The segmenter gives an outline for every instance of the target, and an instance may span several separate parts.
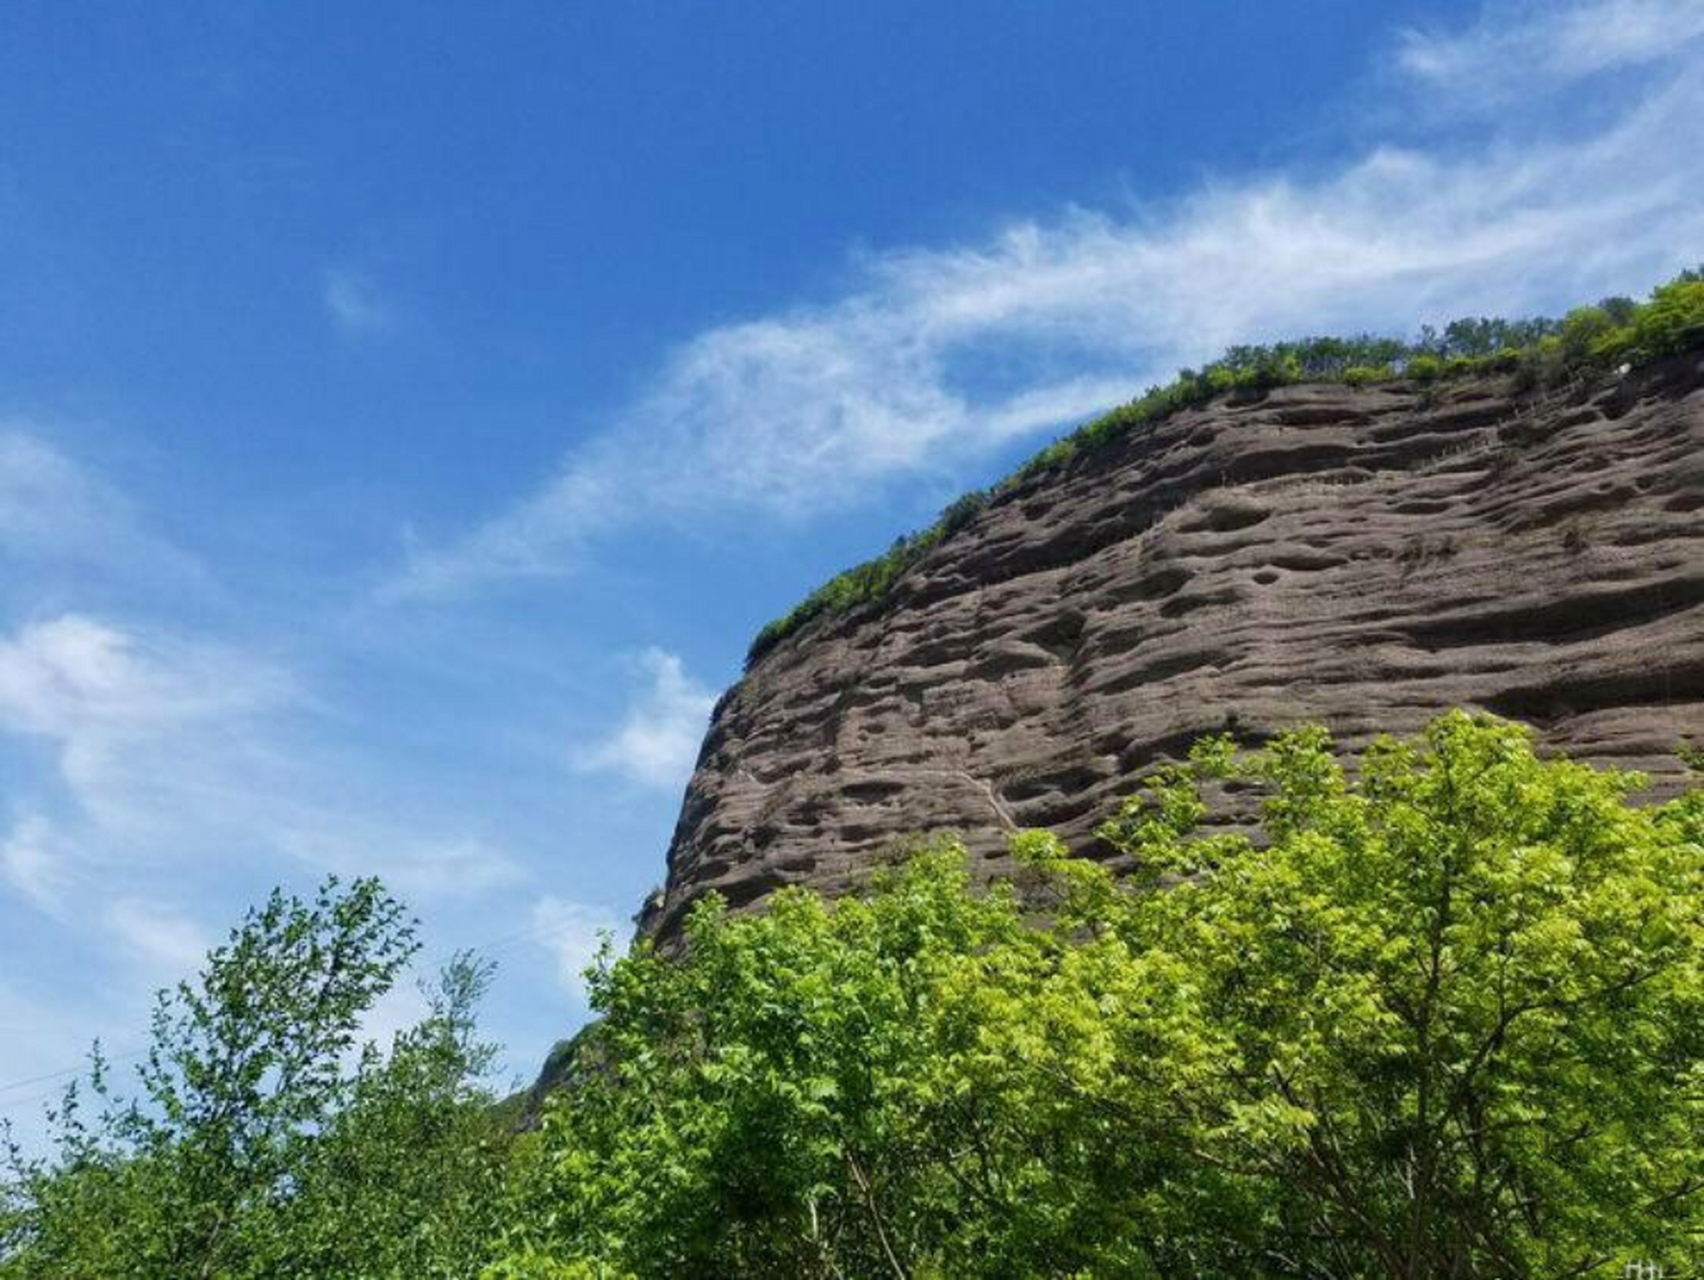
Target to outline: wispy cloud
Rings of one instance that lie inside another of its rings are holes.
[[[340,875],[378,875],[388,887],[413,902],[460,901],[529,882],[531,874],[506,851],[476,838],[443,839],[427,831],[412,832],[404,825],[344,809],[319,814],[283,809],[274,812],[278,825],[270,835],[280,849],[303,864]]]
[[[557,476],[459,541],[416,552],[383,592],[389,599],[444,594],[496,579],[570,571],[590,541],[641,521],[676,525],[739,512],[793,520],[863,500],[886,480],[969,460],[1001,443],[1077,420],[1235,342],[1311,332],[1380,329],[1471,313],[1525,313],[1657,281],[1704,247],[1704,168],[1688,162],[1704,112],[1704,0],[1599,0],[1494,11],[1464,36],[1407,34],[1397,56],[1406,76],[1428,92],[1465,78],[1489,94],[1554,90],[1598,67],[1644,64],[1641,86],[1613,98],[1615,115],[1587,134],[1489,132],[1474,143],[1375,147],[1326,175],[1220,181],[1176,202],[1118,213],[1076,211],[1013,224],[980,244],[902,250],[864,258],[855,287],[839,298],[703,332],[668,356],[649,390],[596,439],[565,459]]]
[[[331,268],[324,273],[322,300],[329,317],[341,333],[352,336],[381,332],[393,328],[398,318],[393,306],[384,296],[373,279],[364,273],[346,268]]]
[[[1551,93],[1593,75],[1683,57],[1688,44],[1704,36],[1704,0],[1590,0],[1560,6],[1549,0],[1489,5],[1475,25],[1463,32],[1440,32],[1411,29],[1401,33],[1398,67],[1456,105],[1483,109],[1522,94]]]
[[[198,923],[173,906],[138,899],[124,898],[108,903],[101,920],[109,934],[161,984],[175,981],[197,971],[213,941]]]
[[[584,1003],[586,993],[584,973],[596,957],[606,936],[618,947],[632,930],[605,910],[547,895],[536,902],[532,912],[532,940],[555,959],[559,984],[576,1002]]]
[[[641,785],[659,788],[684,786],[695,760],[716,695],[687,674],[679,657],[655,647],[639,654],[632,664],[644,683],[615,732],[577,760],[581,769],[613,772]]]
[[[51,903],[55,885],[120,849],[135,857],[193,858],[194,851],[220,846],[275,851],[306,867],[349,874],[379,874],[394,888],[422,901],[469,896],[525,882],[528,873],[506,853],[479,839],[409,822],[360,802],[318,758],[314,737],[287,732],[289,717],[314,711],[313,701],[287,670],[223,644],[150,633],[84,615],[69,614],[25,625],[12,637],[0,637],[0,730],[43,740],[53,752],[75,832],[34,817],[21,820],[0,848],[0,866],[15,886],[44,908]]]
[[[219,646],[143,636],[90,617],[72,613],[24,626],[13,638],[0,640],[0,726],[60,738],[73,756],[96,753],[95,739],[148,733],[164,725],[227,715],[271,703],[286,695],[288,679],[277,671]]]
[[[123,508],[118,496],[108,487],[86,475],[59,451],[15,425],[0,428],[0,546],[10,554],[90,548],[113,527],[115,510]]]
[[[141,633],[80,614],[67,614],[24,626],[11,638],[0,638],[0,730],[41,738],[52,745],[66,792],[81,815],[134,844],[144,844],[166,824],[178,826],[191,814],[204,821],[211,817],[242,746],[242,726],[293,697],[290,678],[277,668],[220,645]]]
[[[0,875],[38,909],[56,915],[63,910],[63,894],[69,879],[64,851],[55,847],[58,842],[57,833],[50,822],[38,814],[26,812],[0,842]]]
[[[194,580],[204,573],[192,557],[143,529],[129,500],[118,488],[81,465],[48,440],[33,423],[0,422],[0,561],[64,567],[87,573],[142,575],[165,579]]]

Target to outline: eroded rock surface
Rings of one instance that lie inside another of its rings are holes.
[[[1354,744],[1382,731],[1411,732],[1441,708],[1467,704],[1530,721],[1549,743],[1585,759],[1644,769],[1671,792],[1685,773],[1674,749],[1685,736],[1704,738],[1704,361],[1692,358],[1560,394],[1516,394],[1500,380],[1441,388],[1301,386],[1188,412],[1009,492],[912,569],[887,600],[847,615],[819,620],[772,651],[718,705],[669,850],[667,885],[641,923],[666,937],[694,898],[713,888],[741,907],[790,882],[836,893],[858,885],[902,835],[947,827],[961,832],[990,874],[1006,869],[1003,833],[1012,826],[1045,826],[1092,854],[1094,828],[1142,771],[1205,732],[1231,727],[1250,738],[1312,719]]]

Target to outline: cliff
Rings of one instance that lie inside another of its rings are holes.
[[[1249,740],[1302,721],[1321,721],[1348,742],[1415,729],[1440,708],[1467,704],[1531,722],[1547,743],[1584,758],[1649,771],[1663,793],[1683,775],[1677,744],[1704,735],[1704,362],[1693,355],[1551,391],[1519,391],[1508,377],[1447,384],[1301,385],[1213,400],[1020,481],[920,558],[881,600],[810,623],[769,650],[717,706],[669,848],[667,885],[641,915],[643,929],[667,937],[695,898],[714,889],[739,908],[790,882],[836,893],[858,885],[903,835],[946,828],[961,832],[989,874],[1005,870],[1004,833],[1015,826],[1051,827],[1076,848],[1095,854],[1094,828],[1143,770],[1207,732],[1229,728]]]

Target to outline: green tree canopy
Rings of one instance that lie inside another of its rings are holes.
[[[1377,742],[1347,769],[1322,730],[1298,730],[1253,753],[1216,739],[1153,779],[1101,833],[1139,868],[1128,880],[1071,857],[1046,833],[1018,837],[1026,889],[972,893],[960,848],[940,843],[879,878],[871,896],[832,903],[785,890],[762,916],[730,917],[712,900],[695,909],[678,959],[644,948],[595,972],[594,1001],[603,1018],[574,1087],[551,1107],[537,1164],[511,1218],[512,1263],[501,1274],[896,1276],[1030,1275],[1513,1276],[1618,1275],[1629,1260],[1656,1260],[1681,1275],[1699,1241],[1704,1180],[1704,804],[1698,794],[1656,809],[1627,803],[1637,778],[1536,756],[1525,729],[1454,713],[1415,743]],[[1209,790],[1262,788],[1256,833],[1202,832]]]
[[[140,1098],[119,1099],[103,1065],[58,1108],[53,1158],[14,1158],[0,1189],[0,1277],[125,1276],[850,1277],[1615,1277],[1635,1263],[1695,1276],[1704,1239],[1704,792],[1641,808],[1637,777],[1537,755],[1527,729],[1458,711],[1409,742],[1380,740],[1346,760],[1322,730],[1301,728],[1252,751],[1216,737],[1152,776],[1099,832],[1129,874],[1074,858],[1047,832],[1015,836],[1015,880],[976,890],[961,846],[942,839],[885,869],[867,895],[830,902],[801,889],[778,893],[763,913],[732,916],[712,897],[693,909],[679,954],[606,952],[590,976],[599,1023],[577,1037],[540,1132],[516,1138],[477,1080],[490,1059],[471,1018],[490,971],[465,955],[451,962],[426,1019],[383,1052],[355,1049],[360,1017],[413,953],[412,925],[375,883],[329,884],[311,904],[274,894],[189,983],[162,997]],[[1220,820],[1229,803],[1250,820],[1240,829]]]
[[[489,969],[462,955],[447,965],[425,1021],[396,1037],[388,1052],[358,1044],[362,1021],[417,951],[414,925],[374,879],[345,886],[331,878],[310,903],[276,892],[209,955],[198,977],[159,995],[138,1097],[120,1096],[97,1049],[89,1082],[74,1084],[51,1117],[58,1141],[52,1159],[29,1159],[13,1146],[0,1217],[0,1277],[266,1277],[345,1275],[459,1276],[475,1272],[497,1224],[481,1212],[498,1202],[505,1144],[488,1096],[475,1086],[492,1054],[473,1034],[473,1008],[489,979]]]

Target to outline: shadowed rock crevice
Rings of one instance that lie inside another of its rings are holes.
[[[962,833],[986,874],[1005,873],[1004,838],[1013,825],[1051,826],[1076,849],[1095,854],[1094,828],[1141,771],[1183,752],[1197,735],[1231,728],[1247,742],[1313,719],[1356,746],[1378,732],[1412,733],[1442,707],[1473,705],[1534,723],[1548,744],[1592,760],[1648,771],[1661,795],[1682,777],[1676,744],[1704,731],[1704,366],[1696,357],[1535,397],[1496,379],[1441,387],[1300,385],[1189,410],[1012,487],[911,567],[883,600],[818,620],[776,645],[718,705],[673,838],[666,887],[641,924],[667,937],[693,900],[712,888],[742,907],[791,882],[835,893],[858,887],[904,836],[947,828]]]

